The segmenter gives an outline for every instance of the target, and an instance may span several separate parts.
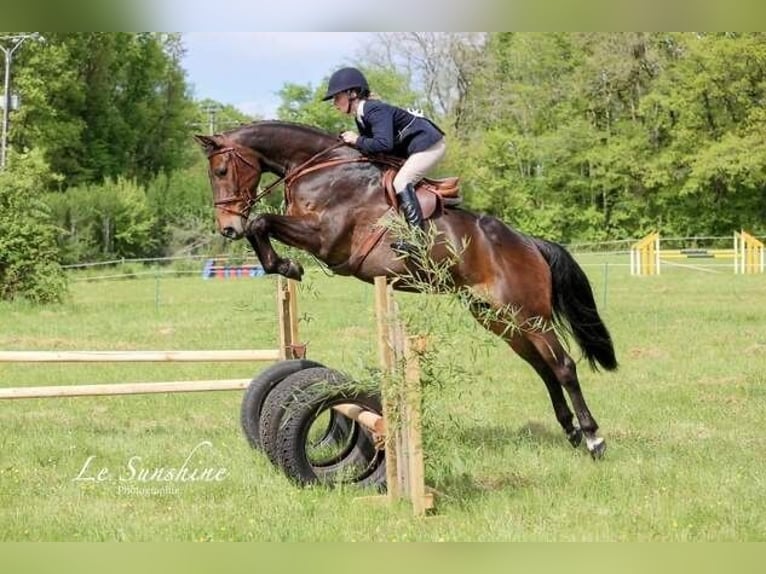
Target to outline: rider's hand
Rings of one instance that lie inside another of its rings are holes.
[[[340,136],[342,140],[346,143],[351,145],[355,145],[359,136],[355,132],[351,131],[345,131]]]

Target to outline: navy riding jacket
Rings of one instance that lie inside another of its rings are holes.
[[[442,139],[444,132],[430,120],[403,109],[378,100],[366,100],[362,109],[363,113],[361,123],[357,115],[355,119],[360,136],[356,143],[356,147],[366,154],[384,153],[406,158],[413,154],[426,150]]]

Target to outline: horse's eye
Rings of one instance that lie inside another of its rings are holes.
[[[227,171],[227,167],[226,166],[222,166],[215,169],[214,172],[217,176],[222,177],[226,175]]]

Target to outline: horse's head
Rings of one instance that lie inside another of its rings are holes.
[[[254,201],[253,191],[260,181],[262,169],[258,155],[252,150],[227,140],[223,135],[214,136],[194,135],[195,139],[203,148],[208,157],[210,181],[213,191],[217,228],[220,233],[230,239],[239,239],[244,235],[245,224]]]

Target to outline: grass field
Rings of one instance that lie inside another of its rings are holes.
[[[447,305],[439,323],[452,341],[443,351],[445,381],[425,389],[427,480],[440,492],[437,515],[416,521],[406,506],[378,507],[356,499],[363,493],[351,487],[298,489],[245,442],[238,423],[241,392],[0,401],[0,539],[5,540],[293,540],[316,541],[377,540],[663,540],[766,540],[766,436],[762,427],[766,405],[766,276],[734,276],[729,269],[704,272],[677,267],[659,277],[630,278],[624,261],[582,256],[603,315],[613,334],[621,367],[616,373],[591,373],[584,363],[578,367],[585,395],[610,447],[600,463],[570,447],[554,418],[543,383],[506,346],[487,335],[458,309]],[[53,350],[273,348],[276,340],[274,279],[208,280],[188,277],[73,283],[71,301],[57,307],[39,308],[19,303],[0,305],[0,348]],[[299,299],[302,338],[309,343],[309,357],[360,377],[376,363],[372,288],[349,278],[328,278],[317,270],[310,272]],[[40,385],[251,377],[266,365],[230,364],[150,365],[0,365],[0,386]],[[141,471],[180,466],[188,456],[195,467],[214,470],[220,480],[174,483],[138,479]],[[417,295],[398,298],[408,313],[431,312]]]

